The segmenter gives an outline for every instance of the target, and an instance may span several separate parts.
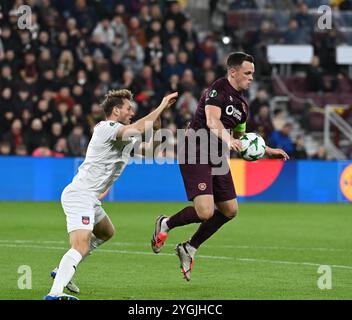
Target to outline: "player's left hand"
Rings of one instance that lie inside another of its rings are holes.
[[[170,107],[173,103],[175,103],[176,100],[178,96],[178,92],[174,92],[164,97],[160,105],[162,105],[165,109]]]
[[[266,149],[266,153],[270,158],[283,159],[284,161],[289,160],[289,156],[288,155],[284,150],[280,149],[275,149],[267,147]]]

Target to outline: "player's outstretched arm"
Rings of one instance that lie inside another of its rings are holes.
[[[225,143],[228,145],[229,149],[235,150],[236,151],[240,151],[241,147],[241,142],[230,135],[230,134],[225,128],[222,123],[220,119],[221,117],[221,110],[222,109],[217,106],[211,105],[206,105],[205,109],[207,125],[210,130],[219,138]]]
[[[158,118],[163,111],[168,108],[175,102],[178,95],[178,92],[174,92],[164,97],[162,101],[158,107],[153,111],[146,116],[140,119],[134,123],[129,125],[124,126],[118,131],[117,136],[117,137],[121,137],[126,133],[135,133],[133,132],[143,133],[147,130],[152,127],[154,123]]]
[[[267,146],[266,145],[265,152],[265,153],[268,157],[272,158],[283,159],[284,161],[289,160],[289,156],[288,155],[285,151],[281,149],[277,149],[271,148]]]

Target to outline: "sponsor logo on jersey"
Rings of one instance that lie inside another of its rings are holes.
[[[82,222],[84,225],[88,225],[90,222],[90,217],[88,216],[82,216]]]
[[[210,91],[209,96],[210,97],[216,97],[218,94],[216,90],[214,89]]]
[[[235,117],[238,121],[240,121],[242,117],[242,113],[232,105],[228,105],[228,107],[227,105],[225,111],[227,115]]]

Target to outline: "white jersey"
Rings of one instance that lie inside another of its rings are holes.
[[[71,186],[80,190],[94,193],[97,197],[108,189],[122,173],[130,158],[133,147],[137,140],[137,138],[132,137],[127,141],[117,140],[116,137],[118,129],[123,126],[121,123],[110,121],[101,121],[95,126],[93,134],[88,146],[85,159],[79,168],[77,174],[73,179]]]

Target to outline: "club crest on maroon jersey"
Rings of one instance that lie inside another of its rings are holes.
[[[198,185],[198,189],[202,191],[204,191],[207,187],[206,183],[199,183]]]

